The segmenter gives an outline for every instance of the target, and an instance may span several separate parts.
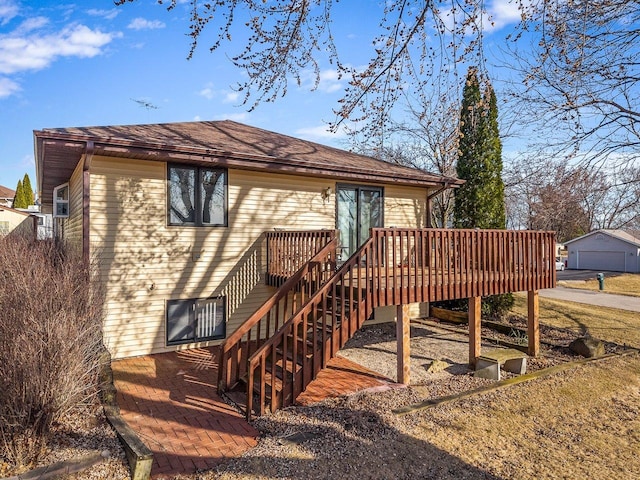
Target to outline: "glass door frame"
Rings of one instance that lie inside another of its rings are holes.
[[[336,183],[336,190],[335,211],[336,229],[339,233],[340,237],[340,248],[339,261],[343,262],[359,248],[363,242],[361,242],[362,235],[361,226],[361,215],[362,211],[361,198],[361,191],[379,192],[380,196],[380,226],[375,228],[380,228],[384,226],[384,208],[385,190],[383,186],[379,186],[362,184]],[[356,225],[356,238],[358,243],[353,252],[349,252],[350,246],[343,245],[343,239],[340,230],[339,199],[340,190],[355,190],[356,210],[355,215]],[[369,238],[369,232],[366,232],[365,238]]]

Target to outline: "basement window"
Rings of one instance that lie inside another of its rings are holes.
[[[168,224],[186,226],[227,226],[227,170],[222,168],[210,168],[181,165],[168,165]]]
[[[69,184],[65,183],[54,188],[53,195],[53,217],[58,218],[69,218]]]
[[[166,306],[166,319],[167,345],[173,345],[226,338],[226,296],[202,299],[168,300]]]

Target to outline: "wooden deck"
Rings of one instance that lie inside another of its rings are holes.
[[[408,303],[469,299],[470,364],[474,364],[480,353],[480,313],[481,297],[518,291],[527,291],[529,308],[529,353],[536,356],[539,346],[537,290],[556,285],[554,233],[548,232],[486,230],[395,229],[372,229],[370,238],[345,262],[337,264],[338,239],[324,231],[314,233],[284,232],[267,233],[267,245],[278,250],[268,254],[267,282],[274,280],[279,288],[275,295],[223,343],[219,371],[219,389],[223,391],[241,381],[246,383],[247,416],[290,405],[379,306],[397,306],[398,352],[398,380],[408,384],[409,334]],[[314,251],[324,241],[324,247]]]

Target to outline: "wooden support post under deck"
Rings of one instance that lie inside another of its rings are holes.
[[[468,314],[469,336],[469,362],[470,366],[475,367],[477,359],[481,354],[481,297],[471,297],[468,301]]]
[[[397,305],[396,326],[397,348],[397,382],[406,385],[410,384],[410,327],[409,304]]]
[[[535,357],[539,356],[540,350],[539,312],[539,293],[537,289],[532,291],[528,291],[527,298],[528,302],[528,320],[527,324],[528,328],[528,355]]]

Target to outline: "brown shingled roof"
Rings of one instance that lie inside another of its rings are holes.
[[[88,145],[96,154],[131,158],[205,164],[212,163],[242,169],[276,171],[284,173],[321,176],[339,179],[421,186],[460,185],[462,181],[429,173],[416,169],[386,162],[369,157],[226,120],[220,121],[190,122],[140,125],[59,128],[34,131],[39,188],[46,199],[54,187],[68,178]]]
[[[14,198],[15,196],[15,191],[4,186],[0,185],[0,198]]]

